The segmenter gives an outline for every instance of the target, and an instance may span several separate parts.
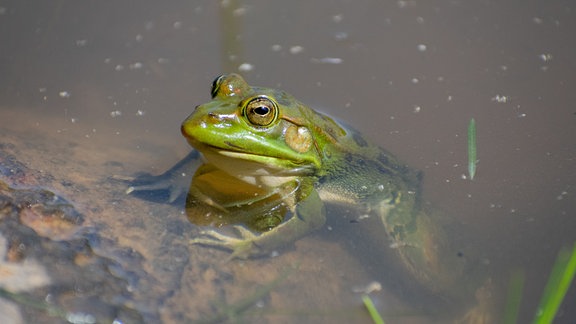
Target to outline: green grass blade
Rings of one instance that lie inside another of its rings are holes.
[[[477,157],[476,155],[477,151],[476,144],[476,126],[474,118],[472,118],[469,123],[468,130],[468,171],[470,180],[473,180],[476,172]]]
[[[524,273],[519,270],[512,274],[511,279],[508,290],[508,294],[507,303],[505,310],[504,319],[502,323],[507,324],[513,324],[517,323],[517,319],[521,302],[523,290],[524,282]]]
[[[371,299],[368,295],[363,295],[362,298],[363,302],[369,313],[372,319],[375,324],[384,324],[384,321],[377,310]]]
[[[551,323],[553,320],[576,273],[576,243],[572,249],[571,253],[565,250],[561,250],[554,265],[539,306],[538,311],[535,317],[534,323],[538,324]]]

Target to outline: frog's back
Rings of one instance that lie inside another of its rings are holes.
[[[325,158],[326,174],[320,178],[320,184],[322,191],[331,193],[323,195],[329,200],[336,200],[340,201],[347,200],[351,203],[357,203],[365,201],[375,196],[382,197],[382,192],[391,199],[400,192],[410,192],[415,193],[420,192],[421,172],[411,168],[397,159],[393,154],[369,142],[355,129],[339,121],[337,122],[344,131],[329,151]],[[339,198],[335,199],[336,193]]]

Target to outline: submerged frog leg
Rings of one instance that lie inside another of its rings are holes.
[[[130,186],[126,191],[127,194],[136,193],[143,193],[157,191],[166,191],[169,193],[168,202],[172,203],[187,193],[193,174],[194,176],[195,171],[202,163],[199,152],[193,149],[188,155],[171,168],[162,174],[155,176],[147,174],[139,176],[137,178],[130,182]]]
[[[311,231],[323,225],[325,221],[325,214],[324,205],[315,190],[308,197],[297,205],[293,216],[283,223],[270,230],[260,234],[256,234],[241,226],[234,226],[240,236],[236,237],[226,235],[214,230],[207,230],[200,233],[203,237],[192,239],[189,243],[224,248],[233,252],[229,260],[234,258],[245,259],[250,257],[261,256],[272,252],[276,249],[295,241]]]

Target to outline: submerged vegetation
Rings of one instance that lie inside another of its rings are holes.
[[[534,317],[533,324],[545,324],[552,323],[562,302],[573,280],[576,273],[576,244],[574,244],[571,251],[567,249],[562,249],[559,253],[553,267]],[[505,312],[503,323],[508,324],[516,323],[521,301],[523,287],[524,285],[524,275],[521,271],[513,274],[509,285],[508,300]]]
[[[371,299],[368,295],[363,295],[362,298],[364,304],[369,313],[371,318],[375,324],[384,324],[384,321],[373,303]]]
[[[576,274],[576,242],[571,251],[567,249],[561,249],[554,264],[539,305],[536,311],[533,322],[535,324],[545,324],[552,323]],[[512,275],[508,293],[508,299],[502,323],[509,324],[517,323],[517,320],[522,298],[524,283],[524,274],[521,270]],[[362,299],[366,308],[375,324],[384,324],[384,321],[368,295],[364,295]]]
[[[576,244],[574,244],[571,251],[564,249],[560,251],[551,272],[538,308],[537,312],[535,316],[534,323],[538,324],[551,323],[553,320],[572,282],[576,272]]]

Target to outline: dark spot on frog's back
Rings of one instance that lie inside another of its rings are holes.
[[[344,157],[344,160],[348,163],[350,163],[354,161],[354,155],[351,153],[346,153]]]
[[[414,190],[419,191],[423,176],[423,172],[411,168],[407,165],[402,163],[397,162],[395,158],[386,151],[382,150],[378,155],[376,159],[380,162],[378,168],[379,171],[383,173],[392,173],[400,175],[407,183],[410,183]]]
[[[380,152],[377,158],[378,161],[384,165],[388,166],[389,164],[390,166],[390,161],[388,155],[382,152]]]
[[[360,147],[367,147],[368,145],[368,144],[364,138],[358,133],[357,132],[353,132],[352,137],[356,144]]]

